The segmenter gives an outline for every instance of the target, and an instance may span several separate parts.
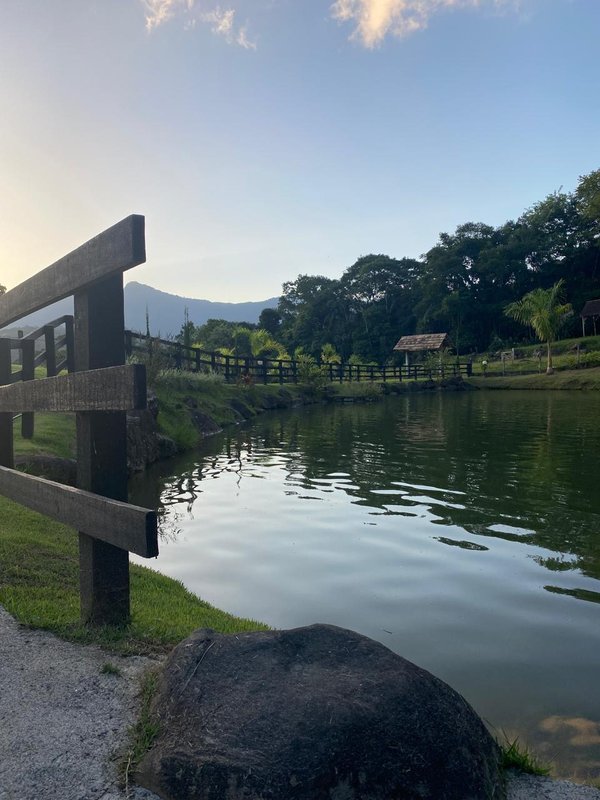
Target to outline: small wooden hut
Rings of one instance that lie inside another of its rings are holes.
[[[393,349],[405,353],[405,364],[409,366],[409,353],[414,352],[424,352],[428,351],[441,352],[449,346],[448,333],[431,333],[429,334],[410,335],[401,337]]]
[[[600,299],[593,300],[590,300],[586,302],[580,314],[582,321],[582,336],[586,336],[585,324],[587,319],[591,318],[593,322],[593,334],[597,336],[596,322],[600,315]]]

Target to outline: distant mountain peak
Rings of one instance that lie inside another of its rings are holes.
[[[133,280],[125,286],[125,306],[126,326],[133,330],[146,331],[146,309],[148,313],[150,330],[153,335],[173,335],[179,332],[184,322],[186,307],[190,320],[196,325],[201,325],[211,318],[220,318],[228,321],[257,323],[261,312],[265,308],[272,308],[277,306],[279,298],[275,297],[262,301],[234,302],[213,301],[182,296],[162,291]]]
[[[204,324],[209,318],[221,318],[227,321],[257,323],[261,312],[265,308],[272,308],[277,306],[279,298],[275,297],[262,301],[241,302],[237,303],[212,301],[181,296],[162,291],[136,281],[131,281],[124,287],[125,317],[126,328],[136,331],[146,332],[146,311],[148,315],[150,331],[153,335],[169,336],[178,334],[184,322],[186,308],[188,309],[189,319],[196,325]],[[19,320],[13,327],[20,328],[28,326],[37,327],[61,316],[73,313],[73,298],[67,298]]]

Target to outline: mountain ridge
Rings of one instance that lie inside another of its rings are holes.
[[[278,297],[269,298],[263,301],[234,302],[214,301],[198,298],[192,298],[169,293],[133,280],[124,287],[125,325],[127,329],[146,332],[146,310],[148,314],[149,328],[152,335],[173,336],[179,333],[184,321],[186,307],[190,320],[196,325],[201,325],[211,318],[223,319],[233,322],[257,323],[261,312],[265,308],[277,307]],[[10,330],[38,327],[64,315],[73,314],[73,299],[69,297],[23,318],[10,326]]]

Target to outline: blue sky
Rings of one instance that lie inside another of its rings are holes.
[[[338,276],[360,256],[371,252],[417,257],[435,244],[438,234],[470,220],[499,225],[559,188],[574,190],[579,176],[600,167],[600,0],[220,0],[26,0],[0,3],[0,176],[0,282],[10,288],[129,213],[146,214],[148,262],[126,276],[169,292],[215,300],[257,300],[280,294],[282,282],[303,273]]]

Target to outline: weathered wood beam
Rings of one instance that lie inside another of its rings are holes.
[[[143,508],[107,498],[75,488],[0,466],[0,493],[18,503],[67,525],[86,532],[90,536],[147,558],[156,557],[158,553],[156,512]]]
[[[22,340],[21,348],[22,378],[23,381],[34,381],[35,377],[35,343],[32,339],[27,341]],[[34,417],[33,413],[26,413],[24,408],[21,420],[21,432],[22,438],[27,439],[33,438],[34,432]],[[13,391],[13,387],[8,390]]]
[[[0,297],[0,328],[13,322],[50,304],[82,290],[111,275],[131,268],[145,261],[144,217],[140,215],[131,215],[82,245],[78,248]]]
[[[146,381],[145,366],[137,364],[111,367],[34,380],[22,381],[5,386],[0,386],[0,413],[10,412],[69,411],[77,412],[138,410],[146,407]]]
[[[125,365],[123,275],[115,272],[93,286],[74,295],[74,367],[76,372]],[[77,445],[77,485],[81,489],[119,501],[127,501],[128,495],[126,413],[119,412],[77,412],[76,417]],[[89,535],[82,527],[79,535],[81,619],[86,624],[126,624],[130,618],[129,563],[128,551]]]
[[[13,433],[13,415],[10,413],[0,413],[0,465],[11,468],[14,466]],[[12,377],[11,346],[8,340],[0,339],[0,384],[10,384]]]

